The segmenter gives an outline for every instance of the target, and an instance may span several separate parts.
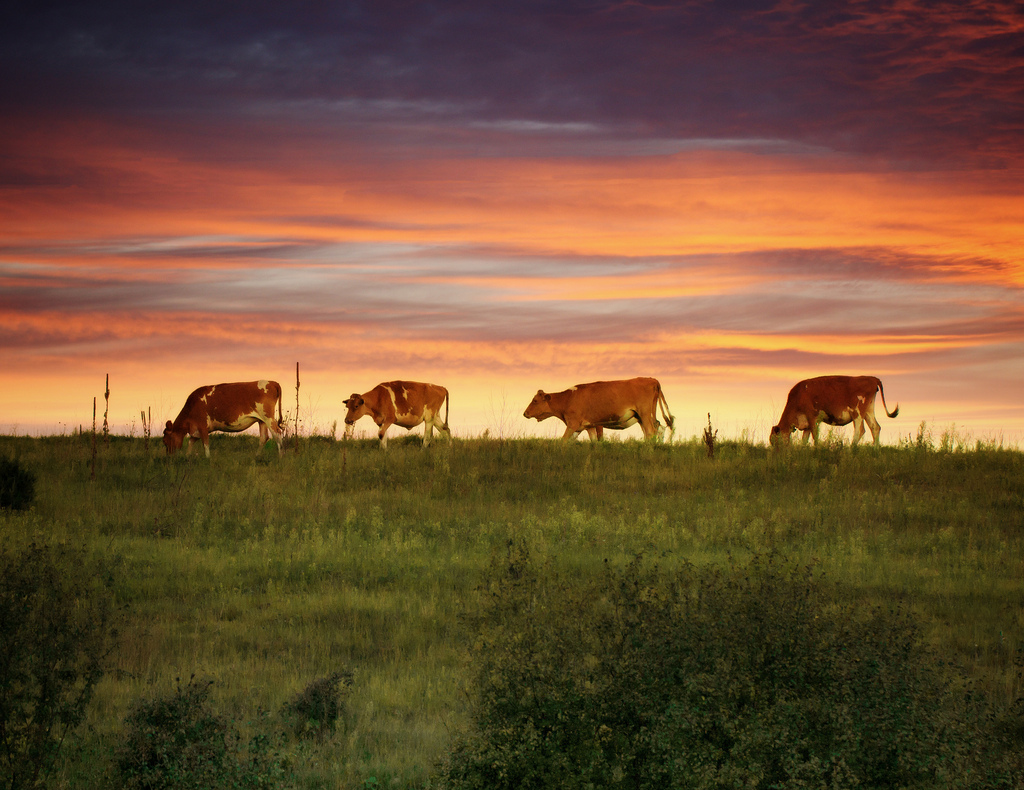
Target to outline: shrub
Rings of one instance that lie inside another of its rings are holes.
[[[125,721],[125,729],[116,756],[117,768],[125,790],[159,790],[163,788],[178,790],[217,790],[221,788],[276,788],[284,786],[284,766],[272,749],[271,737],[257,734],[243,749],[240,735],[230,722],[212,711],[208,703],[211,682],[197,682],[193,676],[183,688],[179,681],[176,691],[169,696],[138,702]]]
[[[22,468],[18,461],[13,459],[0,459],[0,508],[20,510],[28,509],[34,500],[35,490],[35,475],[30,470]]]
[[[345,709],[341,699],[342,687],[347,691],[352,682],[352,674],[348,672],[335,672],[328,676],[315,680],[282,707],[281,716],[291,730],[300,738],[313,737],[322,741],[335,731],[337,721]]]
[[[0,773],[5,789],[40,787],[51,769],[67,734],[81,724],[95,686],[103,674],[105,660],[114,634],[111,626],[113,609],[109,577],[81,552],[69,548],[34,545],[19,554],[0,549]]]
[[[638,560],[621,572],[609,568],[598,583],[581,585],[534,566],[525,546],[513,545],[484,591],[485,604],[474,619],[479,635],[474,648],[474,731],[457,743],[441,768],[440,785],[449,788],[593,788],[966,787],[1010,786],[1022,776],[981,727],[981,709],[949,682],[947,671],[924,647],[913,619],[897,608],[864,612],[838,602],[809,569],[789,567],[770,556],[724,571],[662,573]]]

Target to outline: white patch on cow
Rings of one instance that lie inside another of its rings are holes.
[[[403,423],[409,415],[398,410],[397,401],[397,397],[393,389],[387,388],[387,391],[390,397],[395,417],[396,424],[402,425]],[[403,397],[404,397],[408,403],[408,395],[406,389],[402,388]]]
[[[269,384],[269,380],[259,380],[258,385],[259,389],[265,392],[269,391],[268,390]]]

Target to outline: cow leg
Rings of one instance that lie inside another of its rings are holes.
[[[449,441],[450,441],[452,437],[448,425],[441,420],[439,415],[435,414],[426,421],[429,430],[436,428],[439,434],[446,434]]]
[[[387,450],[387,432],[389,428],[394,422],[385,421],[380,424],[378,433],[381,449]]]
[[[259,456],[268,439],[268,431],[267,424],[263,422],[259,422],[259,440],[257,452],[257,456]]]
[[[873,443],[876,447],[880,445],[880,431],[881,427],[876,418],[874,412],[874,401],[872,397],[865,405],[863,416],[863,420],[872,433]],[[862,426],[861,430],[863,434],[864,429]]]
[[[574,428],[567,425],[565,432],[563,434],[562,439],[568,441],[566,440],[576,439],[583,430],[583,427],[578,428]]]
[[[600,426],[588,426],[586,429],[588,436],[591,441],[599,441],[601,438],[601,433],[603,432]]]
[[[869,429],[870,429],[873,439],[873,443],[876,447],[880,445],[880,425],[874,417],[874,415],[869,413],[866,417],[866,421]]]
[[[640,415],[635,410],[632,417],[639,421],[645,439],[649,439],[656,438],[658,434],[658,428],[660,425],[654,417],[653,411],[650,415]]]
[[[204,429],[200,428],[200,440],[201,440],[205,450],[205,454],[206,458],[210,458],[209,435],[209,431]]]
[[[424,429],[423,446],[424,448],[428,447],[432,438],[434,426],[432,418],[429,418],[424,421]]]
[[[856,446],[865,433],[865,429],[864,420],[860,414],[856,413],[853,420],[854,432],[852,441],[852,445]]]
[[[283,457],[283,431],[280,424],[276,420],[272,419],[268,424],[269,431],[274,440],[279,452],[279,457]]]

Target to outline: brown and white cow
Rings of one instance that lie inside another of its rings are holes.
[[[448,392],[445,387],[427,383],[397,380],[380,384],[362,395],[355,393],[343,402],[347,406],[345,438],[351,437],[355,422],[368,414],[379,427],[378,434],[382,449],[387,447],[387,431],[392,424],[409,430],[425,422],[423,446],[428,446],[435,428],[451,437],[448,425]],[[446,407],[444,419],[440,415],[442,406]]]
[[[865,433],[865,424],[870,428],[875,446],[879,444],[880,426],[875,417],[874,409],[876,391],[881,393],[884,411],[891,418],[895,418],[900,410],[898,404],[890,414],[885,403],[884,392],[880,379],[872,376],[850,376],[833,375],[813,378],[798,382],[790,391],[779,423],[771,429],[770,441],[776,447],[790,442],[790,434],[797,429],[803,431],[802,441],[805,445],[810,435],[817,446],[820,423],[835,426],[844,426],[853,421],[854,427],[853,445],[856,445]]]
[[[167,421],[163,436],[168,455],[173,455],[181,448],[185,435],[202,440],[206,456],[210,458],[209,435],[210,431],[241,432],[258,422],[260,433],[259,452],[268,440],[268,433],[273,436],[281,456],[282,442],[281,386],[277,381],[262,380],[250,382],[228,383],[199,387],[189,395],[184,406],[174,421]],[[275,405],[278,417],[274,419]],[[186,452],[192,452],[190,443]]]
[[[555,416],[566,424],[563,440],[575,439],[584,429],[592,440],[602,440],[604,428],[620,430],[639,423],[646,439],[661,436],[661,427],[657,419],[658,405],[668,427],[674,430],[674,419],[669,410],[659,382],[655,378],[639,377],[634,379],[585,383],[557,393],[547,393],[540,389],[524,412],[524,417],[540,421]]]

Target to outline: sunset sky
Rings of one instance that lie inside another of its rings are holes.
[[[563,426],[524,420],[522,412],[538,388],[556,391],[580,382],[646,375],[660,379],[683,439],[699,435],[710,416],[720,435],[764,442],[796,380],[829,373],[878,375],[898,419],[881,418],[885,443],[916,434],[920,423],[1013,444],[1024,442],[1024,10],[1020,2],[811,2],[411,1],[164,3],[16,2],[0,13],[0,433],[49,434],[91,427],[94,396],[102,418],[105,375],[111,378],[110,424],[116,433],[140,432],[139,412],[151,408],[158,433],[197,385],[270,377],[282,382],[286,412],[295,413],[295,365],[301,364],[299,413],[304,433],[342,423],[344,397],[397,377],[447,385],[455,435],[559,436]]]

